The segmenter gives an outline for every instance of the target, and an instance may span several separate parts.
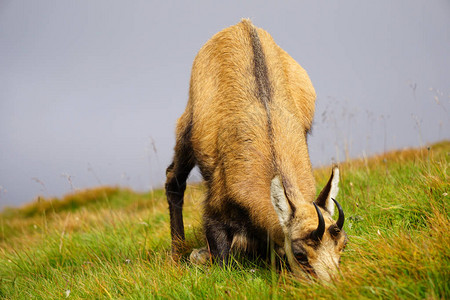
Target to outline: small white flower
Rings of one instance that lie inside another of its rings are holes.
[[[378,228],[377,233],[377,234],[381,236],[381,233]]]
[[[70,290],[66,290],[65,293],[66,298],[68,298],[71,292]]]
[[[441,195],[443,195],[445,197],[449,194],[445,192]]]

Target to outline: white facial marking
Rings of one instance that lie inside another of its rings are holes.
[[[328,245],[323,245],[318,249],[318,253],[317,260],[310,263],[319,278],[325,281],[330,281],[335,276],[338,271],[339,267],[338,268],[339,262],[339,257],[334,251],[334,246],[330,244]]]

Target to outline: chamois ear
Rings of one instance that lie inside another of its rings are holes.
[[[289,233],[288,232],[288,225],[293,216],[295,212],[295,206],[287,199],[284,188],[279,176],[275,176],[271,182],[271,199],[272,203],[280,221],[281,226],[285,234]]]
[[[319,195],[315,202],[319,206],[330,213],[330,215],[334,215],[334,209],[335,205],[333,199],[335,199],[338,193],[339,189],[339,168],[335,165],[333,168],[331,176],[328,182]]]

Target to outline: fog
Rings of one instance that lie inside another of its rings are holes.
[[[315,122],[308,144],[313,166],[326,165],[333,162],[405,147],[416,147],[449,138],[450,80],[450,1],[404,1],[286,1],[263,4],[259,1],[185,1],[5,1],[0,2],[0,207],[30,202],[38,196],[60,196],[79,189],[102,185],[116,185],[144,191],[163,186],[166,166],[170,163],[173,154],[175,122],[186,106],[191,64],[198,50],[215,33],[240,21],[241,17],[250,17],[255,25],[268,31],[279,45],[303,66],[310,76],[317,93]],[[191,176],[191,180],[200,181],[198,173]]]

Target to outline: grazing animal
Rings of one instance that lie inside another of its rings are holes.
[[[207,186],[207,194],[204,203],[204,225],[209,251],[213,259],[222,264],[227,263],[231,247],[256,251],[265,251],[269,239],[287,258],[291,269],[297,274],[308,273],[329,281],[337,271],[341,252],[346,244],[346,236],[343,230],[344,214],[339,204],[334,200],[338,191],[339,169],[334,166],[331,178],[315,201],[315,185],[307,145],[307,135],[311,127],[315,105],[315,91],[305,70],[277,45],[266,31],[255,27],[250,20],[244,19],[238,24],[225,29],[215,35],[201,48],[193,63],[187,107],[177,123],[174,161],[167,169],[166,193],[169,206],[173,256],[177,257],[184,244],[184,230],[182,214],[183,200],[187,177],[194,166],[198,165]],[[336,223],[332,218],[335,204],[340,214]]]

